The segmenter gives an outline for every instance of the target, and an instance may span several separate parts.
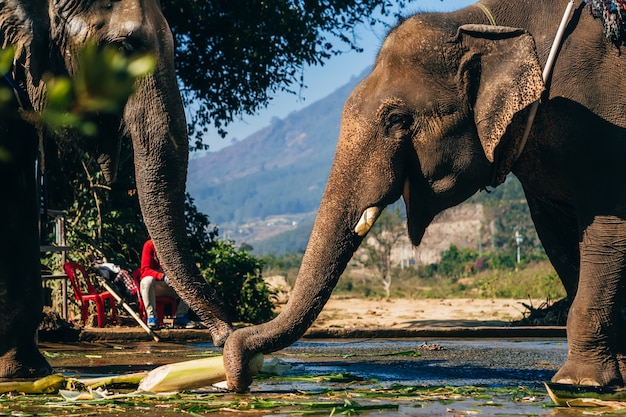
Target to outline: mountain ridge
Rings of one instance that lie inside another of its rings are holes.
[[[187,190],[194,199],[199,210],[208,214],[211,221],[237,241],[242,237],[237,232],[240,226],[254,220],[261,221],[270,216],[299,215],[316,211],[329,173],[335,150],[343,104],[356,85],[367,73],[363,72],[361,76],[354,77],[346,84],[327,96],[302,109],[291,113],[283,119],[274,118],[271,123],[248,137],[216,152],[190,160],[188,173]]]

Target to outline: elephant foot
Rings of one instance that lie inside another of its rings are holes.
[[[620,366],[615,360],[611,360],[601,363],[591,363],[587,361],[569,359],[566,363],[555,375],[552,379],[552,382],[564,384],[592,386],[623,386],[623,380],[620,371]]]
[[[34,378],[47,376],[52,374],[53,370],[51,366],[39,351],[36,346],[25,348],[14,348],[9,350],[0,357],[0,378]]]

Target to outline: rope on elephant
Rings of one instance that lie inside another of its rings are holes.
[[[587,0],[588,6],[591,13],[595,18],[601,18],[603,24],[606,37],[618,45],[623,43],[626,39],[626,29],[623,24],[626,20],[626,0]]]

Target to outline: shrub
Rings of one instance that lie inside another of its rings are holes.
[[[252,256],[245,250],[238,251],[232,243],[216,240],[206,256],[206,266],[202,272],[205,279],[215,290],[219,298],[223,301],[227,313],[232,320],[252,323],[256,324],[267,321],[273,317],[273,305],[270,299],[271,293],[261,274],[263,264],[260,260]]]

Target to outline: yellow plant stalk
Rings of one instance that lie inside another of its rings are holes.
[[[0,382],[0,393],[16,392],[28,394],[39,394],[54,393],[66,383],[66,378],[60,374],[54,374],[35,380],[21,380],[4,382]]]
[[[96,388],[104,386],[124,386],[126,385],[135,387],[147,376],[148,372],[138,372],[140,373],[125,374],[92,378],[78,379],[75,380],[84,385],[92,388]]]
[[[139,391],[150,392],[170,392],[201,388],[211,385],[218,382],[224,381],[226,377],[223,361],[223,356],[217,356],[206,358],[170,364],[156,368],[148,373],[139,386]],[[263,355],[258,353],[250,360],[250,371],[252,375],[257,375],[263,365]]]

